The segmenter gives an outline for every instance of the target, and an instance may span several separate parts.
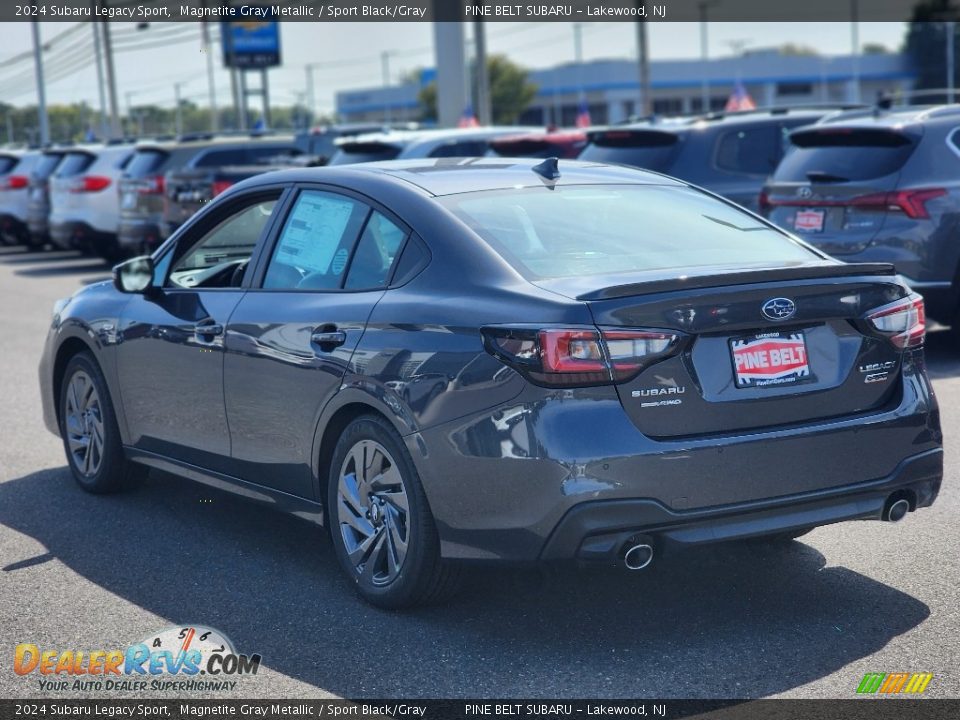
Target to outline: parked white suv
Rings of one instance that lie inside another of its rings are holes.
[[[0,151],[0,240],[8,244],[26,243],[30,237],[27,225],[27,204],[29,189],[29,175],[40,152]]]
[[[110,145],[106,146],[78,146],[68,150],[50,180],[51,209],[49,218],[50,236],[53,243],[63,249],[77,249],[112,260],[118,257],[117,233],[119,224],[120,209],[118,183],[124,168],[131,159],[134,149],[133,145]]]

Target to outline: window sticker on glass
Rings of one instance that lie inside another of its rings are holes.
[[[356,204],[348,199],[324,195],[304,193],[300,196],[283,233],[276,256],[278,262],[298,267],[309,272],[326,273]]]

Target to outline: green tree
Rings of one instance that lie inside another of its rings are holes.
[[[502,55],[495,55],[487,58],[487,65],[490,94],[492,119],[494,124],[511,124],[516,122],[519,117],[530,104],[537,92],[537,87],[529,81],[527,71]],[[435,81],[422,88],[418,96],[422,120],[437,120],[437,91]]]
[[[816,49],[810,46],[791,42],[789,42],[782,45],[778,48],[781,55],[788,56],[819,56],[820,54]]]

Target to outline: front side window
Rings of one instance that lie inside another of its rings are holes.
[[[777,266],[815,261],[820,257],[783,233],[735,207],[690,188],[655,185],[614,185],[606,186],[577,186],[469,193],[448,196],[440,201],[523,275],[532,279],[674,269],[680,274],[690,268],[700,266]]]
[[[287,219],[273,253],[263,284],[265,289],[339,289],[357,237],[369,210],[367,206],[350,198],[328,192],[307,190],[301,192]]]
[[[238,210],[215,225],[174,260],[167,284],[168,287],[192,288],[197,287],[239,287],[247,265],[259,239],[267,225],[276,203],[276,198],[261,199]],[[189,235],[184,235],[181,241],[188,241]]]

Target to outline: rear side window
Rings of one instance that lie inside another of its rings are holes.
[[[580,154],[579,159],[596,162],[621,164],[661,172],[667,171],[675,155],[679,139],[676,134],[662,131],[612,130],[593,135],[590,142]]]
[[[401,151],[400,147],[392,144],[375,142],[359,143],[342,144],[339,149],[334,155],[329,164],[336,165],[382,161],[395,159]]]
[[[368,206],[349,198],[328,192],[308,190],[300,194],[287,219],[275,248],[262,287],[269,289],[340,289],[344,273],[347,268],[355,241],[368,212]]]
[[[521,273],[531,279],[656,270],[677,269],[714,265],[728,267],[795,264],[815,260],[819,257],[784,234],[739,209],[688,187],[634,186],[576,186],[473,193],[448,196],[439,200]]]
[[[717,142],[715,160],[716,165],[719,169],[736,173],[759,175],[767,175],[775,169],[781,153],[782,139],[779,128],[775,125],[769,125],[730,130],[720,135]]]
[[[62,161],[56,168],[55,176],[61,178],[74,176],[82,173],[93,164],[95,157],[87,153],[70,152],[65,155]]]
[[[166,152],[154,149],[141,149],[136,151],[125,169],[125,174],[131,178],[143,178],[157,173],[165,161],[170,156]]]
[[[390,270],[406,236],[406,232],[380,213],[375,211],[371,215],[366,224],[351,262],[344,287],[348,289],[361,289],[386,287]]]
[[[0,174],[7,174],[17,165],[18,159],[17,157],[5,156],[0,156]]]
[[[36,165],[33,172],[34,177],[40,180],[44,180],[49,177],[60,162],[63,157],[63,153],[43,153]]]
[[[790,137],[793,147],[782,160],[774,175],[774,181],[799,182],[838,182],[868,180],[883,177],[898,172],[913,153],[916,143],[913,138],[901,132],[880,129],[828,128],[805,130],[792,133]]]
[[[274,146],[246,147],[212,150],[206,153],[196,161],[195,167],[219,167],[233,165],[248,165],[266,162],[273,158],[300,154],[299,150],[291,146]]]

